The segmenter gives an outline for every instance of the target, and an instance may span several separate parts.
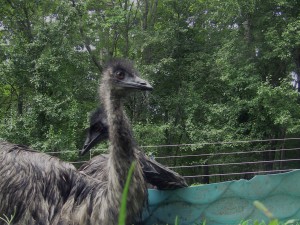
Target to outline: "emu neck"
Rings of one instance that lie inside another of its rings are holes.
[[[107,202],[106,209],[102,208],[106,213],[111,214],[105,218],[110,218],[110,222],[105,220],[103,224],[117,224],[117,220],[121,204],[122,193],[124,189],[130,166],[132,162],[136,160],[136,156],[134,152],[134,148],[135,144],[133,138],[130,125],[124,112],[122,98],[119,96],[113,95],[110,90],[106,89],[102,86],[101,91],[102,102],[107,114],[107,117],[109,129],[109,138],[110,144],[109,148],[110,152],[109,161],[107,191]],[[141,169],[137,166],[134,173],[131,184],[131,190],[127,197],[128,205],[131,205],[132,209],[128,209],[127,216],[127,220],[131,221],[133,215],[136,216],[142,208],[144,200],[145,192],[144,188],[141,188],[143,179]],[[139,196],[141,203],[136,203],[136,200],[134,196]],[[114,221],[112,222],[111,217]]]
[[[108,119],[109,131],[110,149],[112,156],[123,157],[118,160],[129,158],[133,156],[134,148],[135,143],[134,142],[130,125],[126,115],[124,112],[122,99],[117,96],[111,94],[106,98],[105,105]]]

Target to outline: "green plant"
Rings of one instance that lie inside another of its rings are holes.
[[[271,221],[267,224],[269,225],[286,225],[295,224],[299,224],[299,221],[297,220],[289,220],[283,223],[280,223],[279,221],[273,214],[264,204],[259,201],[254,201],[253,203],[255,207],[262,211],[270,220]],[[264,222],[260,222],[256,221],[255,220],[254,225],[262,225],[266,223]],[[240,224],[244,225],[247,225],[248,223],[248,221],[246,221]]]
[[[179,221],[178,216],[176,216],[175,221],[175,225],[179,225]]]
[[[0,219],[1,220],[3,221],[8,225],[12,224],[12,222],[15,216],[15,209],[14,212],[9,218],[7,215],[3,214],[2,218],[1,216]]]
[[[125,225],[126,223],[126,212],[127,196],[131,179],[136,163],[137,162],[133,162],[130,167],[126,181],[124,189],[122,195],[122,199],[119,218],[118,224],[121,225]]]

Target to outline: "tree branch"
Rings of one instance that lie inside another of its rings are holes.
[[[90,42],[89,38],[85,35],[83,27],[82,22],[81,22],[83,18],[82,18],[83,16],[81,12],[75,7],[75,2],[73,1],[72,0],[73,4],[73,8],[74,6],[80,18],[80,29],[79,27],[80,34],[83,40],[85,48],[86,48],[93,62],[98,69],[101,74],[102,70],[102,67],[99,60],[96,57],[93,53],[91,48],[90,47]]]
[[[86,48],[88,52],[91,57],[92,60],[97,68],[98,68],[99,72],[102,72],[102,66],[101,66],[99,61],[95,56],[93,53],[91,48],[90,47],[90,43],[89,39],[85,36],[82,26],[80,28],[80,32],[81,36],[84,41],[85,48]]]

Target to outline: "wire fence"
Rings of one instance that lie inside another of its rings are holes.
[[[150,158],[154,159],[169,168],[179,173],[187,179],[189,183],[209,183],[242,178],[249,179],[258,174],[270,174],[286,172],[300,168],[300,138],[286,138],[282,139],[251,140],[224,142],[211,142],[188,144],[154,145],[141,146],[140,148],[146,152],[151,152]],[[86,162],[100,152],[105,152],[106,149],[101,148],[90,151],[89,157],[86,157],[84,161],[81,157],[78,161],[70,162],[78,166]],[[72,151],[66,151],[62,152],[49,152],[53,155],[64,153],[75,153]]]

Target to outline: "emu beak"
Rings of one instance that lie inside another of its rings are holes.
[[[79,155],[81,155],[81,156],[85,154],[96,145],[102,141],[107,139],[108,138],[106,134],[102,134],[97,132],[92,132],[92,134],[88,134],[90,135],[86,138],[83,148],[79,151]]]
[[[81,152],[79,152],[81,156],[85,154],[87,152],[99,142],[101,142],[96,140],[99,140],[101,135],[99,133],[96,137],[95,135],[95,138],[91,140],[86,139],[86,140],[83,147],[80,151]]]
[[[138,89],[148,91],[146,90],[151,91],[153,90],[153,88],[147,81],[142,79],[138,77],[135,77],[134,82],[136,86]]]
[[[134,76],[136,77],[132,77],[122,80],[118,80],[116,81],[120,87],[125,88],[141,90],[146,91],[152,91],[153,89],[153,88],[147,81],[140,78],[141,77]]]

